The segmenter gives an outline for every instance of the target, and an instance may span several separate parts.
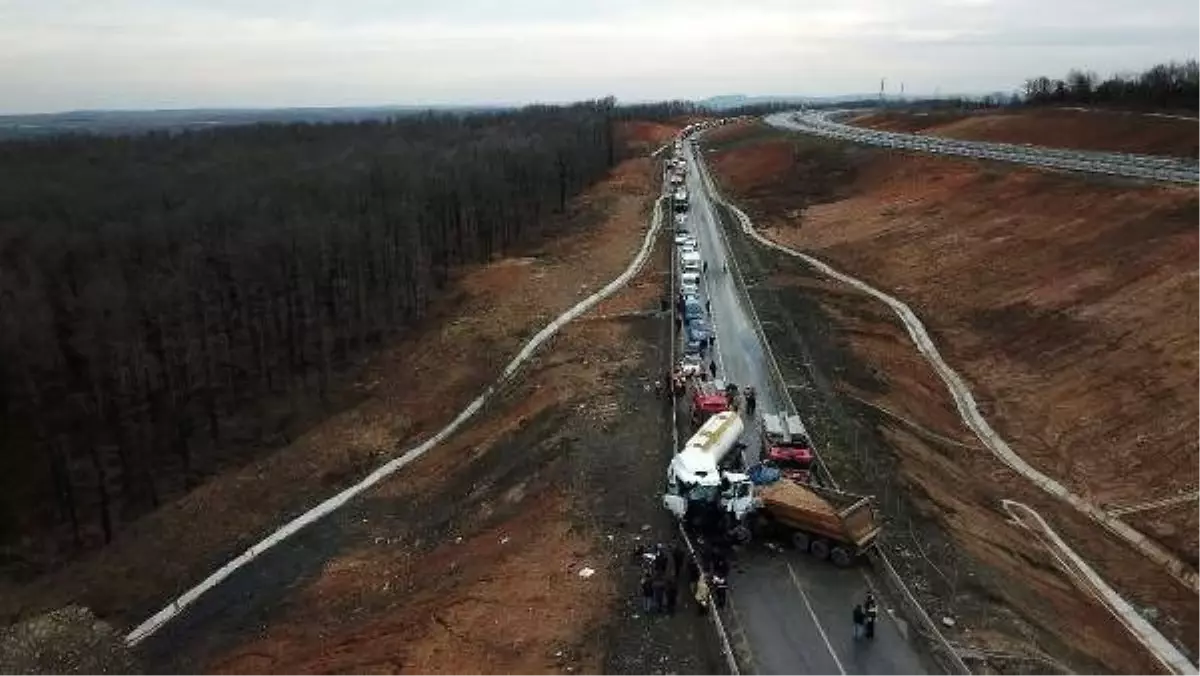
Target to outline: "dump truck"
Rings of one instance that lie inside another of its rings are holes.
[[[763,456],[792,480],[809,481],[814,454],[805,428],[799,416],[782,413],[762,413],[761,418]]]
[[[782,479],[764,486],[734,487],[726,498],[730,515],[736,522],[734,536],[746,539],[751,535],[785,534],[798,550],[806,551],[821,560],[831,560],[836,566],[847,567],[873,546],[881,530],[875,511],[873,498],[824,487]],[[744,499],[748,495],[753,495],[754,501],[748,508],[743,504],[733,504],[739,497]],[[743,510],[742,514],[736,514],[737,509]]]

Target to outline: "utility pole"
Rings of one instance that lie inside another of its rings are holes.
[[[886,77],[881,78],[880,85],[879,102],[881,109],[884,105],[885,91],[885,87]]]

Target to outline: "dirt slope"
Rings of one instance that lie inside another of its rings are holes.
[[[1197,157],[1200,144],[1200,126],[1196,121],[1112,111],[1046,108],[1011,112],[957,113],[873,113],[850,120],[852,124],[891,131],[912,132],[958,139],[1011,143],[1024,143],[1053,147],[1192,157]]]
[[[716,159],[717,174],[769,235],[815,255],[906,300],[924,320],[947,359],[969,381],[993,426],[1033,465],[1101,504],[1127,504],[1197,486],[1197,374],[1196,195],[1187,189],[1088,183],[1076,178],[924,156],[908,156],[782,137],[753,127]],[[838,415],[876,427],[900,463],[915,511],[933,519],[967,553],[1018,585],[1003,587],[1013,606],[1056,632],[1065,643],[1050,654],[1093,655],[1110,669],[1138,669],[1137,648],[1115,634],[1101,650],[1083,631],[1101,631],[1099,625],[1063,624],[1061,617],[1095,617],[1114,635],[1102,609],[1083,610],[1069,583],[1051,569],[1040,581],[1018,563],[1021,539],[994,510],[999,497],[1023,498],[1042,512],[1123,591],[1168,617],[1158,624],[1195,650],[1196,597],[1103,533],[1039,495],[984,453],[959,423],[945,391],[890,314],[800,274],[776,280],[785,299],[829,329]],[[1194,563],[1196,558],[1195,503],[1184,508],[1138,514],[1132,523]],[[848,472],[866,458],[851,453],[845,463]],[[791,296],[799,291],[814,299],[803,302]]]
[[[709,628],[691,612],[671,619],[641,617],[635,603],[637,569],[628,555],[636,546],[669,536],[669,521],[653,501],[655,481],[670,450],[664,408],[656,399],[650,380],[659,372],[667,318],[655,312],[664,287],[665,238],[655,267],[643,272],[631,287],[568,329],[481,421],[405,473],[386,482],[344,520],[348,545],[326,560],[316,576],[293,585],[287,603],[269,613],[263,626],[231,628],[224,642],[207,637],[178,647],[159,668],[227,673],[513,673],[709,671],[718,663],[697,649]],[[414,503],[422,506],[412,514],[405,509]]]

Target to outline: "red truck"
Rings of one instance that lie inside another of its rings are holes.
[[[763,413],[762,418],[762,436],[764,459],[768,460],[791,479],[806,482],[811,478],[811,469],[814,459],[814,454],[805,428],[799,416],[782,413]]]
[[[730,410],[729,401],[723,389],[718,381],[707,381],[693,380],[691,390],[692,423],[694,427],[698,427],[715,414]]]

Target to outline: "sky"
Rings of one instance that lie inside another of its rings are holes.
[[[1197,58],[1200,2],[1189,0],[476,0],[0,0],[0,114],[92,109],[464,104],[550,102],[614,96],[623,101],[702,98],[723,93],[829,95],[878,91],[881,77],[894,94],[902,81],[908,94],[1011,91],[1032,75],[1060,76],[1077,66],[1105,75],[1140,70],[1163,60]]]

